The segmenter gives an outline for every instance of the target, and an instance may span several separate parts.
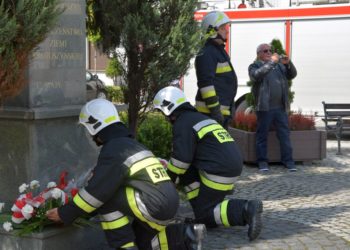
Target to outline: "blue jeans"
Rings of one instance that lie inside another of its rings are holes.
[[[267,155],[267,142],[268,134],[271,124],[274,124],[275,126],[280,145],[281,161],[284,165],[286,165],[293,162],[292,153],[292,148],[289,135],[288,116],[284,109],[280,108],[281,109],[274,109],[267,111],[256,111],[257,119],[256,144],[256,153],[258,162],[268,162]]]

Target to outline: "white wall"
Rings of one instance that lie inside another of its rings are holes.
[[[350,100],[350,62],[349,58],[350,54],[350,19],[334,19],[332,20],[294,21],[293,24],[292,46],[293,60],[298,71],[298,75],[293,82],[293,89],[295,92],[295,98],[292,107],[295,109],[301,109],[304,111],[322,111],[322,101],[331,102],[344,102],[348,103]]]

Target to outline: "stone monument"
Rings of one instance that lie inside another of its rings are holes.
[[[0,202],[6,202],[5,209],[9,210],[19,194],[17,187],[23,183],[28,183],[32,180],[39,180],[44,187],[49,181],[57,181],[62,171],[68,171],[68,179],[77,178],[95,165],[98,154],[98,149],[85,132],[84,128],[78,125],[78,117],[81,107],[86,103],[85,62],[86,55],[85,0],[63,0],[61,4],[65,7],[65,12],[61,15],[58,25],[50,33],[46,39],[33,54],[27,73],[28,83],[20,95],[6,102],[0,109]],[[5,242],[3,238],[0,242]]]

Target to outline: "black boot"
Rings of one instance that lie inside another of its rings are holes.
[[[250,200],[246,202],[244,209],[243,214],[245,221],[249,226],[248,231],[248,236],[250,241],[252,241],[258,237],[261,231],[262,227],[262,222],[261,215],[263,211],[263,204],[261,200]]]

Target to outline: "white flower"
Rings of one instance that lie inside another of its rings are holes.
[[[28,184],[24,183],[20,186],[19,187],[19,193],[22,193],[26,191],[29,186]]]
[[[5,231],[9,232],[13,230],[12,223],[10,222],[5,222],[4,224],[3,222],[3,227]]]
[[[54,199],[58,199],[61,198],[62,192],[59,188],[53,188],[55,189],[51,190],[51,194]]]
[[[3,207],[4,209],[5,204],[6,203],[0,203],[0,212],[1,214]]]
[[[58,185],[54,182],[50,182],[47,184],[47,188],[53,188],[57,186]]]
[[[40,187],[39,181],[35,180],[34,180],[30,182],[30,188],[33,189]]]
[[[21,209],[21,211],[23,215],[27,220],[31,218],[33,214],[34,210],[34,209],[31,205],[27,204]]]

